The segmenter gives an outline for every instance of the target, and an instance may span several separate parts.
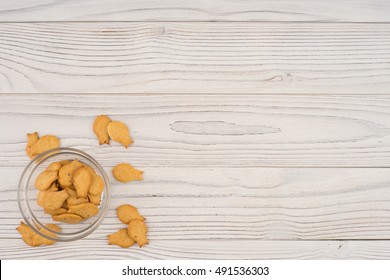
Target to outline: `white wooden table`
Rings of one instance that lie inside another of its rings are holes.
[[[89,1],[19,0],[0,2],[0,122],[0,258],[55,259],[126,259],[233,259],[390,258],[390,2],[386,0],[326,1],[293,0],[273,1],[187,1],[183,0],[159,1],[93,0]],[[94,156],[108,172],[119,162],[129,162],[145,171],[145,182],[127,185],[118,184],[112,179],[112,203],[105,222],[91,235],[80,241],[30,249],[21,240],[15,228],[21,219],[16,200],[18,178],[29,160],[24,151],[27,131],[58,135],[63,146],[79,148]],[[133,203],[148,218],[150,245],[143,248],[122,249],[107,245],[106,235],[121,227],[113,209],[124,203]],[[99,146],[91,128],[94,116],[104,114],[125,121],[131,129],[135,144],[125,151],[120,145]]]

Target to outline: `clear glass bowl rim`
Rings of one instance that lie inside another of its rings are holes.
[[[19,181],[17,197],[19,209],[25,222],[29,226],[38,234],[50,240],[57,241],[73,241],[81,239],[87,236],[97,229],[104,219],[107,213],[110,201],[110,186],[108,176],[102,167],[93,157],[78,149],[61,147],[45,151],[30,161],[30,162],[23,171]],[[73,233],[58,233],[47,227],[36,218],[28,203],[27,194],[29,186],[28,183],[33,172],[37,167],[48,159],[56,155],[61,155],[59,154],[76,155],[85,159],[93,164],[94,166],[102,175],[105,185],[104,192],[101,204],[102,208],[99,212],[99,216],[93,223],[83,230]],[[57,237],[48,236],[38,230],[37,225],[44,228],[51,233],[55,233]],[[27,212],[29,217],[27,217],[26,212]],[[33,165],[37,165],[34,168]]]

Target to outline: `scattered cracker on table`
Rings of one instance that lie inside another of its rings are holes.
[[[147,227],[144,221],[138,220],[131,220],[128,226],[128,235],[138,243],[139,247],[143,247],[143,246],[148,244],[147,233]]]
[[[114,167],[112,171],[113,175],[117,180],[121,182],[142,181],[143,179],[143,172],[144,171],[138,170],[131,165],[126,163],[121,163]]]
[[[28,133],[27,136],[26,154],[32,159],[36,156],[48,150],[60,147],[60,141],[56,136],[50,135],[46,135],[39,138],[38,134],[39,133],[36,132],[32,133]]]
[[[125,224],[130,224],[128,223],[132,220],[139,220],[144,221],[145,219],[144,217],[140,215],[136,207],[133,206],[128,204],[124,204],[117,208],[117,216],[120,221]]]
[[[104,115],[100,115],[95,118],[93,125],[93,130],[97,137],[100,145],[105,144],[110,144],[110,139],[120,143],[126,148],[133,143],[133,141],[129,133],[128,126],[124,123],[120,121],[112,121],[108,116]]]
[[[51,245],[55,243],[55,242],[56,241],[45,238],[37,233],[31,228],[23,222],[21,222],[19,226],[16,228],[17,230],[21,235],[24,242],[28,245],[34,247],[44,245]],[[39,231],[43,234],[52,238],[56,238],[56,234],[43,228],[40,228]],[[47,224],[46,227],[56,232],[60,232],[61,228],[59,226],[52,224]]]
[[[101,116],[96,117],[93,126],[93,130],[95,134],[96,134],[99,140],[99,143],[100,145],[105,144],[109,144],[110,140],[110,138],[108,132],[108,126],[111,121],[112,120],[108,117],[104,115],[99,115]]]
[[[50,245],[54,244],[55,242],[54,240],[48,239],[38,234],[36,234],[32,239],[33,246]],[[56,238],[58,236],[52,232],[44,228],[42,228],[38,231],[41,232],[43,234],[52,238]],[[46,227],[53,231],[58,232],[60,232],[61,228],[57,225],[53,224],[47,224]]]
[[[127,125],[122,122],[118,121],[113,121],[108,124],[108,133],[111,139],[115,141],[120,143],[126,148],[131,144],[134,142],[130,136],[129,131]]]
[[[128,234],[127,232],[127,228],[126,228],[118,230],[116,233],[109,235],[108,236],[108,244],[111,245],[117,245],[123,248],[127,248],[133,246],[135,242]]]
[[[21,222],[19,226],[16,228],[17,230],[21,235],[23,240],[27,245],[32,246],[33,246],[33,242],[32,239],[36,234],[36,232],[31,228],[27,225],[25,223]]]
[[[34,158],[31,147],[38,141],[39,137],[37,132],[33,132],[35,133],[29,133],[28,132],[27,137],[26,154],[32,159]]]
[[[115,233],[108,236],[108,245],[117,245],[124,248],[127,248],[131,246],[136,242],[139,244],[139,248],[147,244],[148,244],[147,233],[147,227],[144,221],[145,219],[139,213],[136,207],[128,204],[118,206],[117,211],[117,215],[120,221],[128,225],[128,229],[120,229]]]

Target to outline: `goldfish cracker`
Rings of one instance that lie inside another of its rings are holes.
[[[68,164],[62,166],[60,170],[59,169],[58,178],[59,182],[62,187],[68,187],[72,185],[73,173],[79,168],[83,166],[82,162],[81,164],[76,158],[75,160]]]
[[[143,180],[143,171],[138,170],[129,164],[125,163],[121,163],[114,167],[112,172],[114,177],[119,181],[122,182],[141,181]]]
[[[79,223],[83,221],[83,218],[78,215],[70,213],[63,213],[65,214],[55,215],[52,217],[54,221],[62,222],[70,224],[74,224]]]
[[[140,215],[136,207],[133,206],[128,204],[124,204],[126,205],[121,205],[121,206],[117,208],[117,216],[120,221],[125,224],[129,224],[131,220],[139,220],[143,221],[145,220],[143,216]]]
[[[136,242],[128,235],[126,227],[125,229],[121,229],[116,232],[116,233],[109,235],[108,236],[108,244],[111,245],[117,245],[123,248],[127,248],[133,246],[133,244]]]
[[[92,181],[92,177],[88,169],[84,166],[78,169],[74,172],[72,180],[73,184],[75,187],[78,197],[87,197],[89,189],[91,185]]]
[[[49,189],[52,183],[58,178],[57,173],[56,171],[43,171],[43,172],[39,174],[35,181],[35,187],[39,190],[45,190]]]
[[[49,210],[55,210],[60,208],[67,199],[69,196],[65,189],[61,191],[55,192],[47,192],[44,196],[42,202],[43,208]]]
[[[35,133],[29,133],[28,132],[27,137],[26,154],[32,159],[34,158],[31,147],[38,141],[39,137],[37,132],[33,132]]]
[[[101,201],[101,195],[94,195],[88,194],[88,198],[90,203],[92,203],[96,205],[100,205]]]
[[[87,203],[89,202],[88,198],[80,197],[76,197],[73,196],[69,197],[66,201],[68,205],[68,207],[73,205],[77,205]]]
[[[92,178],[92,181],[90,187],[88,191],[88,194],[95,195],[101,195],[104,189],[104,182],[100,175],[94,174]]]
[[[108,130],[108,134],[112,140],[121,143],[126,149],[131,143],[132,145],[133,141],[129,134],[129,131],[127,125],[122,122],[118,121],[111,121],[108,125],[107,132]]]
[[[99,115],[101,116],[96,117],[93,125],[93,130],[95,134],[96,134],[99,140],[99,143],[100,145],[105,144],[109,144],[110,138],[108,132],[108,126],[111,121],[112,120],[108,117],[104,115]]]
[[[48,150],[60,147],[60,141],[56,136],[50,135],[46,135],[41,137],[40,137],[36,143],[31,146],[31,152],[32,156],[35,156],[40,154]]]
[[[144,221],[138,220],[131,220],[128,226],[128,235],[134,240],[138,243],[139,247],[143,247],[144,245],[148,244],[147,233],[147,227]]]
[[[82,203],[84,204],[73,205],[69,205],[69,213],[76,214],[80,216],[84,219],[87,219],[91,217],[96,215],[99,211],[98,207],[94,204],[90,203]]]
[[[46,171],[56,171],[58,172],[62,166],[63,165],[59,162],[54,162],[50,164],[46,169]]]

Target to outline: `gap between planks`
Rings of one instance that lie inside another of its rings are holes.
[[[22,96],[26,96],[37,97],[42,96],[44,97],[61,96],[65,95],[70,97],[72,96],[76,97],[81,96],[108,96],[106,95],[122,97],[124,96],[133,97],[154,97],[165,96],[169,97],[192,96],[196,97],[209,96],[236,96],[237,98],[241,97],[246,98],[244,97],[262,96],[266,97],[279,96],[291,96],[292,94],[278,92],[270,94],[270,93],[236,93],[208,92],[177,92],[173,93],[169,92],[154,93],[140,92],[114,92],[110,93],[98,92],[63,93],[53,92],[40,92],[36,93],[28,92],[17,92],[13,93],[5,92],[0,92],[0,97],[9,97],[21,95]],[[389,94],[383,93],[377,93],[373,94],[371,90],[371,92],[361,93],[362,92],[354,93],[342,92],[338,93],[336,92],[332,94],[330,93],[315,93],[314,95],[310,93],[301,93],[293,94],[294,97],[305,96],[310,97],[315,96],[322,97],[320,96],[335,97],[350,97],[352,98],[358,96],[367,96],[390,97],[390,91]]]
[[[77,20],[68,21],[64,20],[48,21],[39,20],[33,21],[1,21],[0,19],[0,24],[51,24],[64,24],[71,23],[77,24],[92,23],[90,24],[99,23],[108,23],[141,24],[152,23],[156,24],[163,23],[178,23],[176,24],[185,23],[201,23],[221,24],[232,23],[248,24],[255,23],[285,24],[287,25],[292,24],[328,24],[330,25],[335,24],[367,25],[390,24],[390,21],[371,21],[367,22],[361,21],[350,21],[346,22],[342,21],[287,21],[258,20],[246,21],[233,20],[219,21],[207,20],[195,21],[187,20],[183,21],[167,20],[149,21],[143,20],[137,21],[115,20],[103,20],[89,21],[83,20],[75,21]]]

